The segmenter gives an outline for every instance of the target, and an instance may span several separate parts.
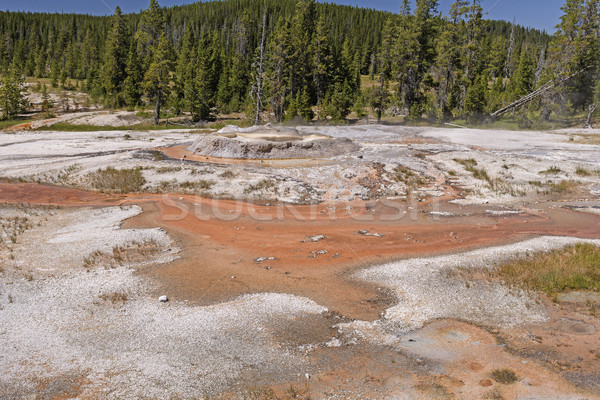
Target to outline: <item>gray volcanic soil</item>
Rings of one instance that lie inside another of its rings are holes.
[[[361,147],[349,138],[332,138],[321,135],[300,135],[297,131],[288,129],[283,131],[267,127],[267,128],[236,133],[232,132],[221,132],[216,134],[203,136],[191,145],[189,150],[196,154],[211,157],[242,159],[300,159],[333,157],[358,151]]]

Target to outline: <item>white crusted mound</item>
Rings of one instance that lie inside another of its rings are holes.
[[[197,140],[189,149],[196,154],[212,157],[243,159],[292,159],[333,157],[356,151],[361,147],[348,138],[332,138],[324,135],[314,134],[302,135],[296,129],[273,127],[268,125],[243,129],[231,126],[226,127],[214,134],[204,136]]]

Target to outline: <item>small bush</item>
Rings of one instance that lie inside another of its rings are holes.
[[[149,152],[154,162],[155,161],[164,161],[166,158],[164,154],[161,151],[157,150],[153,150]]]
[[[156,169],[156,173],[163,174],[177,172],[181,171],[183,169],[180,167],[160,167]]]
[[[147,181],[143,176],[141,168],[125,169],[119,170],[108,166],[105,170],[100,169],[96,172],[89,175],[89,180],[92,187],[103,192],[122,193],[140,192]]]
[[[189,181],[183,182],[179,185],[184,189],[193,190],[198,189],[207,190],[211,188],[215,183],[216,182],[203,180],[199,180],[197,181]]]
[[[236,175],[233,171],[229,170],[227,170],[225,171],[219,175],[222,178],[227,179],[231,179],[235,177]]]
[[[539,172],[540,174],[549,175],[554,174],[558,174],[562,172],[562,170],[557,166],[551,166],[551,167],[545,170]]]
[[[494,389],[490,391],[483,394],[482,399],[483,400],[504,400],[505,398],[499,388],[494,388]]]
[[[575,186],[576,186],[574,182],[570,180],[563,180],[558,183],[552,183],[548,184],[548,187],[551,192],[558,193],[567,193],[572,191]]]
[[[576,169],[575,173],[579,176],[584,177],[590,176],[591,174],[591,172],[583,167],[582,166],[578,166]]]
[[[398,182],[402,182],[408,186],[424,185],[428,183],[428,178],[422,177],[409,168],[404,166],[397,166],[394,171],[393,179]]]
[[[272,180],[268,179],[264,179],[256,184],[248,186],[244,191],[245,194],[251,193],[257,191],[267,190],[275,187],[276,182]]]
[[[511,384],[517,382],[519,379],[518,375],[513,371],[509,369],[496,369],[491,372],[491,377],[497,382],[503,384]]]
[[[126,293],[118,292],[114,292],[112,293],[107,294],[105,293],[100,295],[99,298],[106,302],[109,302],[113,304],[125,303],[128,299],[128,297]]]

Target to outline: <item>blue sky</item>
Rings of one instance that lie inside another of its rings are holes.
[[[518,24],[529,26],[553,32],[561,14],[560,7],[564,4],[564,0],[482,0],[482,6],[488,13],[487,17],[491,19],[502,19],[512,21],[515,17]],[[139,11],[147,6],[149,0],[56,0],[52,1],[44,0],[3,0],[0,9],[7,10],[43,11],[52,12],[71,12],[97,14],[107,14],[118,5],[126,12]],[[397,11],[402,0],[335,0],[336,3],[360,6],[384,10]],[[161,5],[168,6],[193,2],[196,0],[159,0]],[[447,11],[452,0],[440,0],[441,11]]]

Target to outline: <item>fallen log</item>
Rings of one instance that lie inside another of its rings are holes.
[[[491,114],[491,118],[496,118],[501,116],[513,110],[523,106],[528,103],[538,98],[547,91],[553,88],[558,85],[563,83],[571,79],[580,74],[590,67],[586,67],[571,75],[564,77],[559,77],[547,83],[540,88],[516,101],[506,106]]]

